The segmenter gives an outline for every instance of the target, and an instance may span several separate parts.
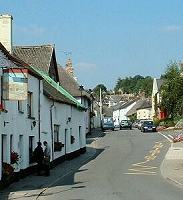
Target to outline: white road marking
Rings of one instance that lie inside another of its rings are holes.
[[[130,175],[155,175],[157,174],[153,174],[138,172],[140,173],[136,172],[132,173],[134,172],[128,172],[130,173],[125,173],[123,174]]]
[[[147,171],[143,169],[127,169],[130,171],[140,172],[145,173],[156,174],[156,172],[151,171]]]
[[[158,133],[164,137],[171,143],[173,142],[172,139],[171,139],[167,136],[161,133]]]

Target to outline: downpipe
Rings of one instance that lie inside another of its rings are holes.
[[[53,139],[54,141],[53,134],[53,116],[52,109],[54,106],[54,100],[52,104],[50,107],[50,121],[51,135],[51,139],[52,153],[52,162],[54,159],[54,146]]]

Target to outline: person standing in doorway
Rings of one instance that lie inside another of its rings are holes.
[[[44,141],[43,143],[45,147],[44,152],[44,161],[45,175],[48,176],[50,175],[50,163],[51,151],[49,146],[47,142],[48,141]]]
[[[37,175],[41,175],[41,171],[43,166],[44,152],[43,153],[42,143],[41,142],[37,142],[37,146],[34,151],[33,154],[34,159],[37,164]]]

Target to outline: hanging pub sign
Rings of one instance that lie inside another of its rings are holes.
[[[27,98],[27,84],[28,80],[27,77],[28,71],[27,69],[15,68],[9,68],[7,69],[3,69],[3,99],[6,100],[26,100]]]

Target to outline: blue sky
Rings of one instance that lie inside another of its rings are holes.
[[[68,57],[63,51],[71,52],[75,73],[78,78],[79,82],[87,88],[92,88],[101,83],[110,89],[114,88],[116,82],[119,77],[123,78],[139,74],[145,76],[159,77],[166,69],[166,65],[172,60],[178,61],[183,60],[183,0],[51,0],[5,0],[0,0],[0,14],[10,14],[14,17],[13,24],[13,41],[14,45],[26,45],[55,44],[57,55],[57,61],[64,66]]]

